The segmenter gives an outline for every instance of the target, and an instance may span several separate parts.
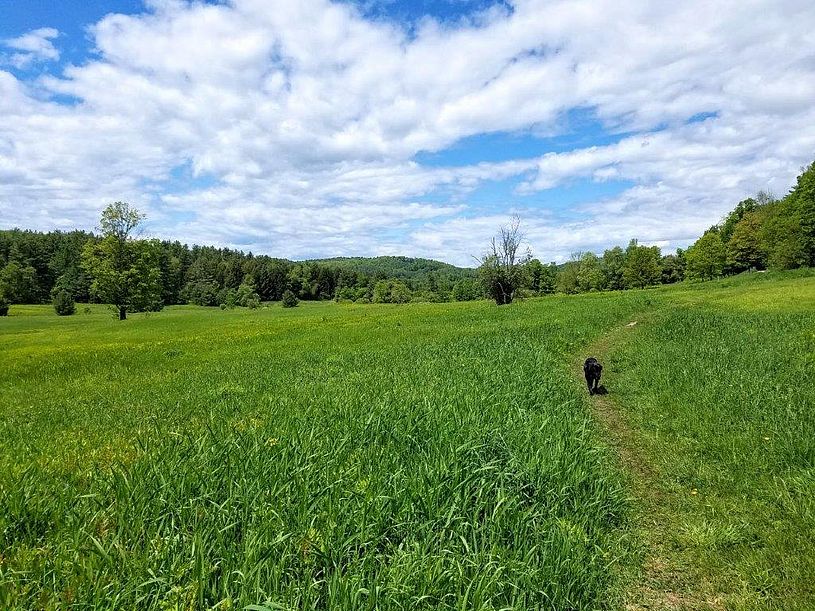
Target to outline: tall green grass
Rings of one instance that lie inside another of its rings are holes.
[[[269,608],[392,609],[600,609],[613,607],[621,587],[620,567],[631,563],[626,491],[593,426],[584,391],[570,372],[573,352],[646,306],[646,296],[635,294],[532,300],[500,309],[485,303],[396,306],[344,306],[310,303],[293,310],[226,311],[179,307],[118,323],[103,310],[62,319],[31,308],[0,322],[0,608],[56,608],[223,609],[259,605]]]
[[[607,358],[607,383],[633,429],[638,451],[653,473],[653,491],[645,506],[647,517],[646,536],[651,538],[667,569],[650,587],[691,594],[696,600],[716,602],[716,608],[806,610],[815,609],[815,277],[768,279],[760,277],[726,280],[717,290],[702,292],[696,287],[675,294],[671,305],[626,334]]]

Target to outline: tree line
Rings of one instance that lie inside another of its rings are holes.
[[[687,250],[677,249],[675,253],[663,255],[658,247],[641,245],[633,239],[624,250],[620,245],[606,250],[600,255],[590,252],[575,253],[567,263],[545,265],[518,250],[523,240],[518,221],[501,228],[499,236],[493,240],[490,250],[482,257],[479,272],[485,291],[499,305],[511,302],[515,296],[524,294],[573,293],[640,288],[689,280],[708,280],[752,270],[759,271],[770,269],[783,270],[815,265],[815,162],[804,169],[789,193],[780,200],[763,191],[742,201],[719,223],[710,228]]]
[[[137,240],[131,234],[144,217],[121,201],[109,206],[102,215],[99,234],[79,231],[45,233],[18,229],[0,231],[0,314],[7,312],[9,303],[55,303],[56,309],[71,313],[73,302],[101,302],[118,304],[122,318],[126,311],[153,311],[167,305],[188,303],[206,306],[256,306],[263,301],[280,301],[295,306],[298,300],[329,300],[377,303],[435,302],[491,298],[502,305],[519,296],[629,289],[690,280],[706,280],[747,271],[815,266],[815,162],[803,170],[792,190],[780,200],[765,192],[741,201],[720,223],[710,228],[688,249],[665,255],[655,246],[645,246],[632,239],[625,249],[617,245],[599,255],[592,252],[575,253],[566,264],[544,264],[519,249],[523,238],[517,221],[502,229],[476,271],[435,261],[402,257],[344,258],[297,262],[223,248],[184,245],[177,241]]]
[[[180,242],[136,239],[132,233],[144,217],[126,203],[116,201],[103,212],[98,235],[83,231],[54,231],[45,233],[18,229],[0,231],[0,313],[7,310],[8,304],[63,302],[98,302],[118,305],[121,318],[128,312],[157,310],[165,305],[184,304],[233,307],[240,306],[256,307],[263,301],[282,301],[291,306],[299,300],[330,300],[387,303],[479,298],[475,284],[476,271],[432,260],[401,257],[379,257],[367,259],[344,258],[297,262],[223,248],[185,245]]]

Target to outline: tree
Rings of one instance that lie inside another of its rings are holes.
[[[801,242],[805,255],[804,265],[815,266],[815,162],[812,162],[798,178],[796,185],[789,197],[792,201],[792,206],[799,225],[802,238]]]
[[[716,278],[722,275],[726,259],[725,248],[718,230],[713,229],[708,231],[687,250],[686,257],[687,263],[686,276],[691,279],[707,280]]]
[[[604,278],[604,284],[607,290],[622,290],[626,287],[623,275],[623,271],[625,264],[625,252],[620,246],[615,246],[614,248],[606,250],[603,255],[601,263],[601,267]]]
[[[668,284],[680,282],[684,279],[686,262],[684,253],[682,249],[677,249],[676,254],[671,254],[663,256],[661,260],[662,276],[660,281],[664,284]]]
[[[520,229],[520,220],[517,216],[512,219],[510,224],[500,227],[499,236],[492,238],[490,251],[483,255],[480,260],[479,275],[484,291],[494,299],[497,305],[505,305],[512,302],[518,289],[523,285],[524,266],[531,258],[531,254],[528,250],[524,253],[520,252],[524,237]]]
[[[254,304],[255,302],[260,303],[260,297],[256,291],[254,281],[251,276],[246,276],[240,286],[238,287],[235,299],[235,304],[244,307],[249,307],[250,303]]]
[[[761,221],[757,213],[751,212],[745,214],[736,225],[726,246],[726,260],[728,273],[739,273],[751,269],[764,269],[766,265],[766,255],[761,242]]]
[[[631,240],[625,254],[625,261],[623,269],[623,278],[626,288],[643,288],[657,284],[661,281],[662,272],[660,263],[661,255],[659,248],[640,246],[636,240]]]
[[[37,296],[37,279],[36,270],[31,266],[23,266],[15,261],[10,261],[0,272],[0,290],[11,303],[32,303],[38,301]]]
[[[578,290],[582,292],[599,291],[605,289],[604,277],[602,271],[600,259],[592,252],[586,252],[581,255],[577,275]]]
[[[464,278],[454,284],[452,291],[452,296],[455,301],[468,301],[480,299],[480,286],[476,280]]]
[[[61,290],[56,293],[53,300],[53,305],[56,313],[60,316],[65,316],[75,314],[75,302],[72,295],[67,290]]]
[[[102,214],[100,225],[103,237],[99,243],[89,239],[82,252],[82,266],[92,279],[91,295],[99,301],[112,304],[118,310],[119,320],[125,320],[127,312],[157,310],[162,307],[162,291],[157,242],[132,239],[131,234],[145,216],[124,202],[115,202],[107,207]]]
[[[579,292],[579,284],[578,280],[579,266],[579,259],[580,253],[574,253],[571,260],[564,264],[558,273],[556,286],[558,292],[569,294],[575,294]]]
[[[283,292],[281,303],[283,308],[290,308],[298,306],[299,301],[297,297],[293,291],[287,289]]]

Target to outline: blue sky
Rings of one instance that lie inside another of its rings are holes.
[[[600,250],[635,238],[668,251],[686,245],[741,200],[762,188],[783,196],[802,166],[815,158],[815,14],[808,0],[658,3],[641,0],[477,0],[417,1],[243,0],[196,2],[184,0],[0,0],[0,226],[42,229],[93,228],[104,204],[123,198],[148,213],[148,234],[195,243],[225,245],[288,258],[391,254],[418,255],[470,266],[500,225],[519,215],[535,256],[561,262],[577,251]]]

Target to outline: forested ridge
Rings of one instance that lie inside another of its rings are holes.
[[[246,305],[258,300],[277,301],[289,290],[297,299],[392,303],[481,299],[486,294],[475,270],[426,259],[392,256],[368,258],[344,257],[298,262],[228,249],[203,246],[188,246],[177,241],[144,240],[151,265],[156,268],[161,294],[151,301],[148,309],[185,302],[201,305]],[[523,263],[520,294],[532,295],[630,289],[689,280],[705,280],[751,270],[784,269],[815,265],[815,163],[806,167],[789,193],[779,200],[764,191],[740,202],[720,223],[708,229],[690,248],[663,255],[658,247],[643,246],[633,239],[625,249],[617,245],[601,254],[576,252],[566,264],[544,264],[535,259]],[[0,231],[0,303],[48,303],[60,292],[79,302],[96,301],[89,269],[83,262],[82,249],[103,239],[83,230],[42,232],[16,229]]]

